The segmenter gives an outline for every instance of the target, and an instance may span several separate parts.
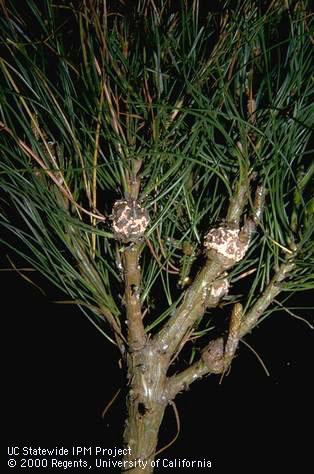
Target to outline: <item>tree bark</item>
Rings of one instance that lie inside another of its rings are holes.
[[[166,393],[166,380],[167,360],[158,348],[152,341],[148,340],[145,346],[142,350],[128,354],[128,375],[130,388],[127,400],[127,417],[125,425],[124,438],[124,445],[130,448],[124,458],[125,466],[124,470],[131,474],[147,473],[153,473],[153,467],[152,462],[154,459],[157,446],[159,430],[168,401]]]

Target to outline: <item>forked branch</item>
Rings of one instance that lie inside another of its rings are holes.
[[[200,359],[185,370],[169,378],[168,383],[168,391],[169,397],[174,398],[178,392],[185,390],[195,381],[209,374],[221,374],[230,366],[238,346],[240,339],[252,330],[262,315],[273,302],[281,290],[281,284],[289,275],[294,267],[294,256],[283,263],[275,274],[263,293],[249,311],[243,317],[242,310],[242,305],[237,303],[234,305],[230,321],[228,336],[225,345],[222,337],[220,337],[210,342],[202,352]]]
[[[240,218],[248,201],[250,176],[246,181],[240,181],[232,198],[227,216],[228,221],[225,226],[212,229],[206,234],[204,245],[206,249],[207,259],[203,267],[196,277],[194,281],[186,291],[185,297],[182,303],[165,325],[155,337],[156,342],[165,353],[171,358],[188,332],[204,313],[207,307],[213,307],[228,290],[228,282],[226,278],[226,272],[238,262],[243,259],[248,248],[252,232],[255,228],[254,220],[248,218],[241,230],[239,226]],[[253,214],[260,214],[260,210],[255,209]],[[260,206],[264,205],[260,202]]]

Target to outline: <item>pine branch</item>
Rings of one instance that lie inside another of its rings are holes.
[[[211,374],[220,374],[224,369],[224,343],[221,337],[210,342],[202,352],[200,359],[184,370],[168,379],[167,388],[167,394],[169,399],[173,399],[180,392],[188,389],[191,384],[205,376]]]
[[[282,263],[269,284],[266,288],[262,295],[258,298],[256,302],[250,310],[246,314],[243,319],[239,333],[239,337],[242,337],[252,330],[257,323],[259,319],[266,309],[270,306],[282,289],[281,284],[291,273],[295,267],[295,263],[294,261],[297,255],[296,253],[295,253],[283,263]]]
[[[222,276],[225,276],[225,272],[233,267],[235,263],[243,259],[248,248],[252,232],[255,227],[254,221],[248,219],[240,232],[239,225],[240,218],[247,203],[248,197],[248,193],[249,179],[239,182],[236,190],[231,200],[229,210],[227,215],[229,220],[225,228],[212,229],[207,235],[204,245],[208,247],[206,263],[186,292],[183,302],[164,326],[155,337],[156,343],[171,357],[176,351],[179,346],[181,341],[203,314],[208,306],[212,306],[211,295],[211,290],[225,293],[223,289],[225,285],[222,281]],[[254,213],[260,214],[264,202],[258,202],[259,208],[254,210]]]
[[[123,250],[122,255],[122,264],[124,271],[124,282],[125,288],[124,299],[125,301],[128,332],[128,344],[130,352],[138,351],[144,347],[147,339],[144,327],[141,306],[141,280],[140,253],[140,235],[139,238],[133,237],[134,242],[129,243]],[[136,209],[142,210],[137,203],[140,187],[140,178],[139,173],[142,163],[140,159],[134,162],[132,173],[127,172],[127,191],[130,204],[129,213],[130,211],[131,223],[126,224],[132,229],[133,221],[135,230],[138,223],[142,221],[136,213]],[[126,213],[125,208],[121,215],[122,219],[122,227],[118,229],[123,233],[125,223],[123,213]],[[143,217],[145,221],[145,216],[141,216]],[[117,226],[118,220],[115,225]]]
[[[174,398],[179,391],[185,390],[195,381],[209,374],[219,374],[224,373],[232,361],[237,349],[240,339],[250,332],[258,322],[259,319],[266,310],[274,301],[276,297],[281,291],[281,284],[291,273],[295,265],[293,260],[297,256],[295,255],[281,265],[264,292],[245,316],[242,315],[242,305],[235,303],[230,320],[229,330],[227,340],[225,345],[221,337],[210,342],[202,352],[201,358],[189,367],[180,373],[169,378],[167,388],[170,397]]]
[[[130,352],[138,351],[144,347],[146,340],[146,336],[142,319],[141,302],[140,298],[141,278],[141,272],[139,263],[140,251],[139,244],[130,244],[123,252],[122,261],[124,272],[125,292],[124,294],[126,310],[128,333],[128,344]]]

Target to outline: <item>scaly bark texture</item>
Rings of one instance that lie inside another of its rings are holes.
[[[162,421],[165,409],[168,403],[168,399],[166,389],[167,379],[166,374],[168,366],[167,361],[157,345],[148,339],[146,345],[141,350],[128,354],[128,378],[130,387],[127,402],[127,417],[124,434],[124,441],[125,445],[129,446],[131,454],[127,454],[124,460],[128,462],[129,470],[130,474],[145,473],[149,473],[154,472],[151,463],[154,459],[157,445],[159,428]],[[132,469],[131,466],[137,466]]]
[[[142,318],[140,296],[141,275],[139,261],[139,249],[138,244],[133,243],[124,249],[122,261],[124,269],[125,292],[124,296],[125,300],[127,320],[128,330],[128,343],[130,351],[136,351],[140,349],[144,346],[146,339]]]

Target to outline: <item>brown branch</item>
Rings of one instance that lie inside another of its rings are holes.
[[[242,320],[243,308],[241,303],[236,303],[233,307],[231,316],[229,326],[228,336],[224,351],[224,371],[228,368],[232,361],[236,352],[239,343],[240,337],[240,329]]]
[[[205,247],[207,247],[207,260],[204,266],[198,274],[193,282],[187,290],[183,301],[172,316],[155,337],[156,342],[164,353],[166,352],[170,360],[180,345],[181,341],[197,321],[204,313],[206,309],[210,305],[211,291],[215,284],[234,264],[242,259],[247,251],[254,224],[252,220],[248,220],[240,233],[239,228],[239,221],[248,200],[248,185],[254,174],[252,174],[247,178],[238,183],[234,196],[232,197],[227,215],[227,219],[229,227],[224,228],[212,229],[207,235],[205,239]]]
[[[224,345],[222,337],[212,341],[208,345],[202,352],[200,359],[194,363],[189,367],[181,372],[169,378],[166,389],[168,398],[173,399],[180,392],[188,389],[189,385],[195,381],[211,373],[220,374],[224,369],[224,361],[223,357],[224,351]]]
[[[240,339],[254,328],[261,316],[274,301],[276,297],[281,291],[281,284],[293,270],[296,250],[293,255],[289,255],[284,263],[282,263],[263,293],[244,317],[242,305],[238,303],[234,305],[230,321],[229,330],[227,340],[225,346],[222,338],[220,337],[210,342],[202,352],[200,359],[185,370],[180,373],[175,375],[168,379],[167,387],[169,398],[175,397],[178,392],[188,388],[190,384],[204,376],[212,373],[216,374],[223,373],[230,365],[236,352]],[[255,223],[250,219],[249,224],[248,232],[254,230],[256,224],[260,223],[262,214],[262,210],[264,203],[265,189],[262,187],[258,187],[256,193],[253,212],[253,218]],[[234,215],[239,216],[237,206],[233,203]],[[218,301],[213,301],[214,306]],[[241,190],[240,196],[244,196]]]
[[[257,324],[260,317],[274,300],[281,290],[281,283],[291,272],[295,266],[293,257],[290,257],[287,261],[283,263],[275,274],[263,293],[245,316],[242,322],[239,335],[242,338],[246,334],[251,331],[256,324]]]
[[[234,307],[230,322],[228,338],[224,347],[223,338],[218,338],[210,342],[203,351],[200,359],[180,373],[169,378],[167,387],[169,398],[175,397],[177,393],[188,388],[192,383],[206,375],[223,373],[231,363],[237,349],[240,339],[253,329],[262,315],[273,302],[281,290],[281,282],[288,276],[295,266],[292,257],[282,264],[265,290],[254,305],[244,317],[242,315],[242,306],[237,303]]]
[[[142,312],[140,296],[141,278],[141,270],[139,262],[140,254],[140,242],[138,240],[127,245],[122,254],[122,263],[124,270],[124,277],[125,287],[124,300],[126,308],[127,323],[128,329],[128,344],[130,352],[138,351],[144,347],[147,339],[143,322]],[[132,174],[126,173],[127,179],[127,186],[129,195],[135,202],[138,198],[140,187],[140,177],[139,172],[142,164],[142,160],[134,160]]]
[[[231,225],[238,227],[244,208],[247,204],[248,200],[249,187],[251,179],[256,176],[252,172],[250,175],[242,176],[240,178],[235,191],[230,201],[226,221]]]
[[[172,356],[179,346],[181,341],[189,330],[194,324],[204,313],[207,306],[207,300],[209,296],[211,284],[223,274],[225,269],[222,264],[218,261],[208,259],[205,265],[196,277],[194,281],[187,290],[183,301],[177,310],[155,337],[156,342],[161,348],[163,352],[167,352],[170,357]]]
[[[140,350],[145,344],[146,340],[146,336],[142,319],[141,303],[140,298],[141,272],[139,262],[139,244],[133,244],[129,245],[124,251],[122,257],[122,262],[124,269],[125,292],[124,296],[126,308],[128,331],[128,342],[130,352]]]

